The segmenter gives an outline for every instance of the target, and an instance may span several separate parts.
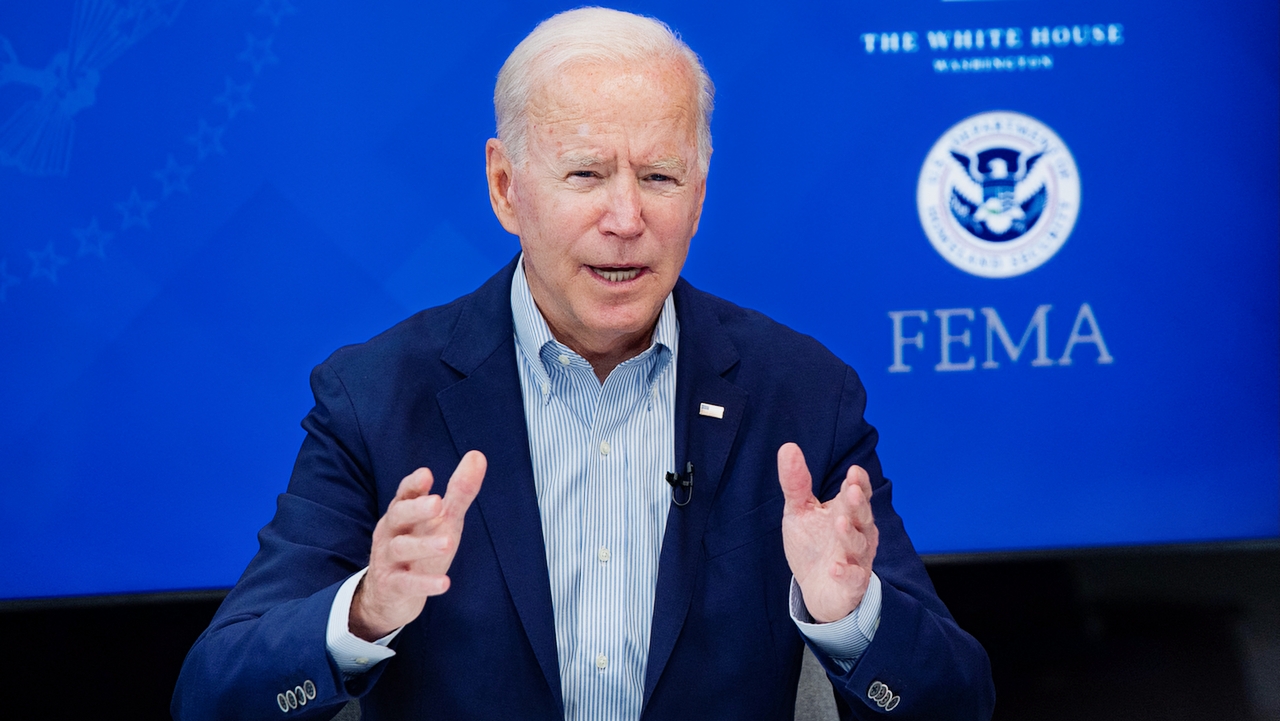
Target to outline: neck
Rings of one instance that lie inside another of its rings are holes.
[[[529,292],[535,306],[555,339],[581,356],[590,363],[601,384],[618,365],[639,355],[649,348],[665,302],[665,298],[653,309],[647,323],[638,330],[618,329],[596,329],[587,327],[581,322],[576,322],[576,317],[570,309],[556,302],[556,296],[550,293],[544,294],[543,288],[536,275],[526,272],[525,277]]]
[[[580,355],[590,363],[597,378],[602,383],[619,364],[642,353],[650,346],[657,321],[657,317],[642,331],[634,333],[619,333],[606,338],[583,337],[556,326],[551,320],[547,318],[548,328],[557,340]]]

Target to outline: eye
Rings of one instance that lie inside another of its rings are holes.
[[[598,177],[598,175],[595,171],[585,170],[571,171],[568,177],[577,178],[581,178],[588,179]]]
[[[658,173],[654,173],[647,176],[645,179],[654,182],[662,183],[673,182],[676,180],[674,177]]]

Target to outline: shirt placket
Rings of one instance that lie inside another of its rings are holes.
[[[626,472],[622,443],[625,418],[635,404],[630,392],[637,367],[633,366],[616,368],[599,389],[588,441],[589,449],[586,533],[580,550],[583,566],[583,595],[579,610],[584,623],[580,661],[594,679],[594,707],[609,719],[626,717],[627,688],[634,669],[627,668],[626,639],[628,572],[628,549],[625,488]]]

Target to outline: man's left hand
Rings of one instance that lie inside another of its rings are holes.
[[[778,450],[778,470],[785,501],[782,529],[784,549],[789,566],[802,592],[807,610],[816,621],[826,623],[839,620],[850,614],[861,602],[869,583],[878,542],[878,534],[870,504],[872,492],[868,474],[859,466],[851,466],[837,496],[821,504],[812,492],[812,478],[799,445],[787,442]]]

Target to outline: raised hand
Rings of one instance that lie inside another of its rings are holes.
[[[416,618],[421,612],[428,597],[445,593],[451,584],[447,573],[458,547],[466,512],[480,489],[488,463],[483,454],[474,450],[465,455],[452,475],[445,496],[429,495],[434,478],[428,468],[420,468],[403,479],[386,513],[377,523],[373,535],[369,569],[357,589],[352,601],[349,618],[349,629],[354,635],[369,641],[381,638]]]
[[[812,479],[800,448],[794,443],[786,443],[778,450],[778,470],[785,501],[782,530],[785,554],[791,570],[803,594],[805,605],[811,616],[818,622],[832,622],[845,617],[859,605],[868,586],[878,542],[878,534],[870,504],[872,492],[868,475],[860,466],[851,466],[837,496],[823,504],[812,494]]]

